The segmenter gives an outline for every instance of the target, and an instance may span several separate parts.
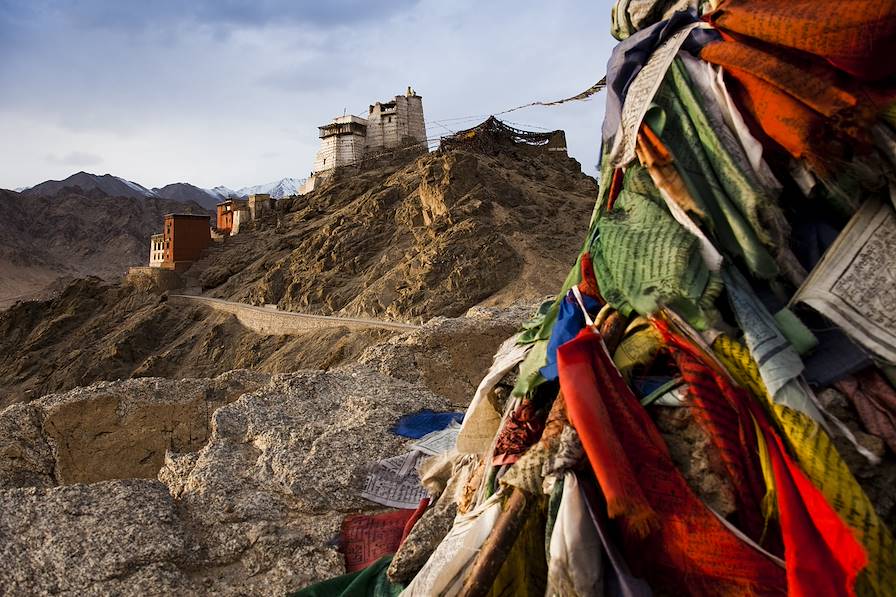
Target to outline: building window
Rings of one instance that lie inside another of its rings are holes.
[[[387,119],[387,122],[390,123],[391,123],[392,119],[390,115]]]

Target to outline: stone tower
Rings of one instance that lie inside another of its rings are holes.
[[[421,149],[425,151],[426,133],[422,102],[422,96],[417,95],[414,90],[408,87],[406,94],[395,96],[393,100],[370,105],[367,119],[351,115],[346,115],[335,118],[329,123],[318,128],[321,145],[316,157],[312,173],[316,174],[354,163],[369,155],[396,148],[422,143]],[[313,188],[313,184],[309,184],[306,190]]]
[[[406,94],[397,96],[390,102],[379,102],[370,106],[367,121],[367,138],[366,147],[368,152],[375,152],[426,141],[426,133],[422,102],[422,96],[417,95],[409,86]]]
[[[365,119],[351,115],[334,118],[330,123],[319,127],[319,136],[321,140],[321,146],[316,156],[313,168],[315,173],[354,163],[364,157],[367,123]]]

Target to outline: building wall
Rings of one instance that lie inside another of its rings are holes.
[[[164,220],[165,253],[162,267],[176,269],[178,262],[193,262],[200,258],[202,251],[207,248],[211,241],[209,222],[208,216],[197,216],[177,214],[167,214]]]
[[[317,172],[351,164],[364,157],[365,145],[365,136],[354,133],[349,133],[329,136],[321,139],[321,147],[316,156],[312,172]]]
[[[155,234],[151,236],[150,243],[149,267],[160,267],[164,259],[164,234]]]
[[[124,284],[134,287],[142,291],[160,293],[168,291],[180,289],[184,286],[183,280],[179,274],[173,270],[156,267],[131,267],[123,280]]]
[[[248,207],[237,209],[232,212],[232,224],[231,235],[237,235],[242,225],[251,220],[250,213]]]
[[[407,102],[407,113],[406,118],[407,128],[406,135],[415,141],[422,143],[426,141],[427,137],[425,124],[425,120],[422,103],[422,97],[417,95],[413,95],[405,98]]]
[[[251,220],[255,220],[262,217],[273,210],[272,201],[269,194],[254,194],[249,196],[248,201],[248,206]]]
[[[366,150],[372,152],[396,148],[411,143],[426,141],[425,124],[422,105],[422,97],[415,94],[395,96],[393,101],[384,103],[378,102],[370,107],[368,116],[367,141]]]
[[[218,204],[217,209],[216,228],[223,233],[228,233],[231,231],[233,223],[233,212],[224,204]]]
[[[378,102],[370,106],[367,119],[354,116],[342,116],[321,127],[321,145],[314,162],[312,174],[352,164],[364,158],[371,152],[377,152],[403,146],[409,144],[426,142],[426,131],[421,97],[409,88],[407,94],[397,96],[390,102]],[[352,123],[363,125],[364,131],[343,132],[328,134],[340,123],[345,124]]]

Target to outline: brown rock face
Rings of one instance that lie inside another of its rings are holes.
[[[390,335],[382,330],[349,331],[345,328],[334,328],[292,336],[263,336],[244,328],[233,316],[209,311],[201,307],[175,306],[156,294],[138,291],[134,287],[110,285],[94,278],[74,282],[57,297],[46,301],[22,303],[0,313],[0,407],[104,380],[138,377],[211,377],[233,369],[249,368],[273,373],[291,371],[301,368],[330,368],[355,357],[369,345]]]
[[[89,388],[80,388],[64,394],[49,395],[27,405],[16,405],[0,412],[0,426],[5,432],[0,440],[0,487],[47,486],[136,478],[155,479],[168,451],[193,452],[204,446],[210,434],[211,417],[215,409],[268,382],[270,375],[243,371],[228,373],[214,379],[196,379],[177,381],[155,378],[98,384]]]
[[[277,303],[280,309],[317,313],[422,320],[435,316],[457,316],[476,304],[505,306],[517,300],[531,302],[556,291],[577,253],[581,234],[585,232],[597,190],[595,181],[582,174],[576,161],[547,154],[508,151],[490,156],[457,150],[426,155],[411,163],[386,164],[370,170],[344,169],[308,195],[281,202],[281,225],[275,229],[260,227],[247,231],[245,239],[223,246],[223,252],[197,265],[201,283],[213,296],[258,304]]]

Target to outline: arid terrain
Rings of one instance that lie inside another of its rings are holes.
[[[0,189],[0,274],[4,280],[0,287],[0,310],[19,300],[52,294],[74,278],[89,275],[116,281],[126,272],[128,267],[145,263],[149,253],[148,236],[161,229],[164,214],[172,212],[208,213],[196,203],[162,199],[113,196],[97,189],[85,191],[78,187],[52,188],[45,194],[36,194],[35,188],[20,194]]]

